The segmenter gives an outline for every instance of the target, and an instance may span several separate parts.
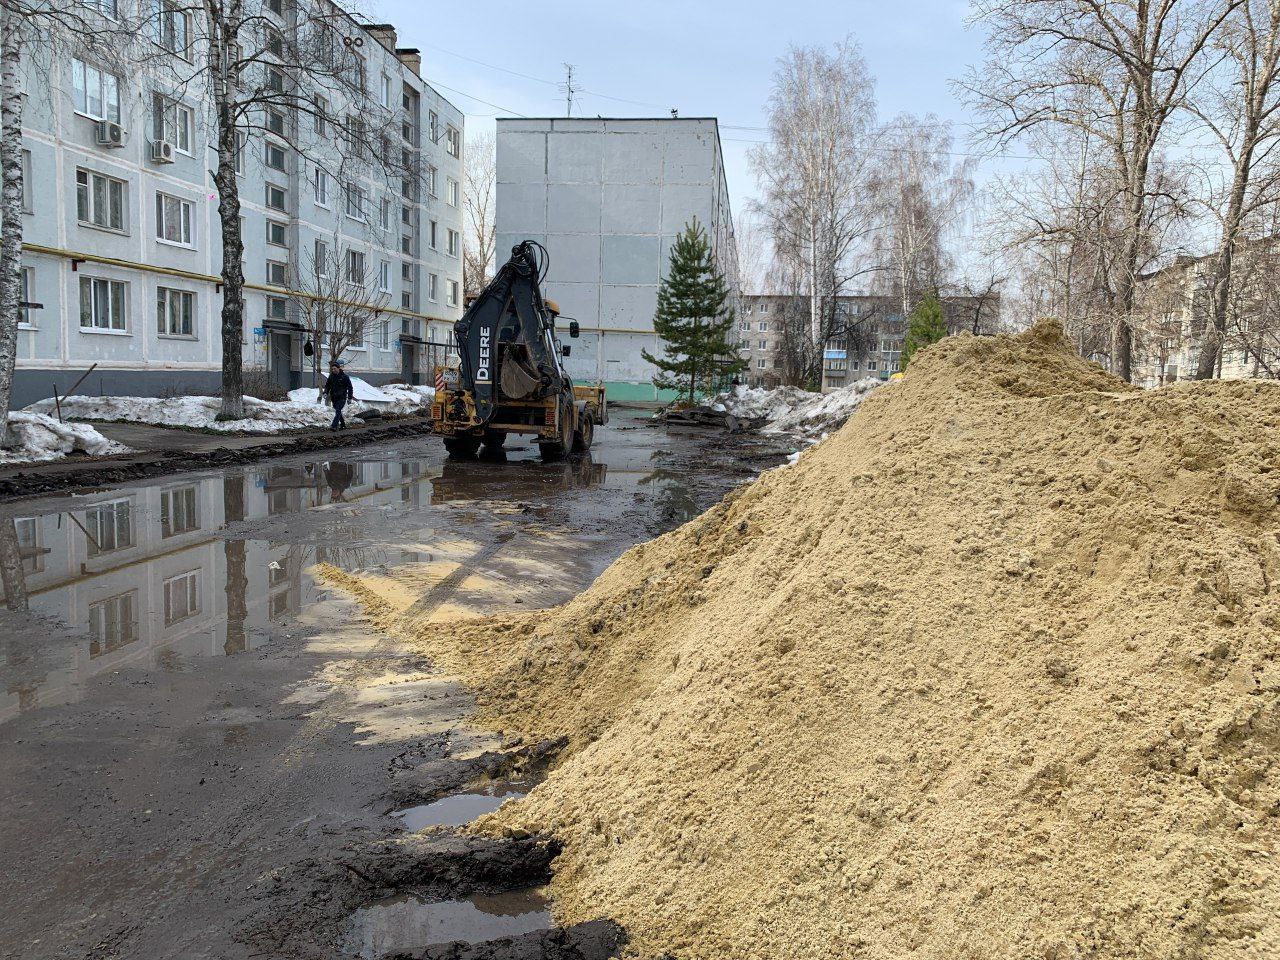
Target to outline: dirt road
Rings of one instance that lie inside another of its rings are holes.
[[[515,744],[466,728],[469,693],[397,643],[374,632],[349,603],[313,580],[308,571],[317,562],[386,575],[441,620],[514,606],[552,605],[575,594],[624,549],[688,518],[780,456],[779,452],[696,432],[682,436],[621,418],[599,433],[591,459],[543,465],[532,448],[512,449],[505,464],[448,462],[429,437],[386,445],[155,479],[98,493],[0,505],[0,528],[20,553],[22,573],[4,583],[8,611],[0,611],[0,805],[0,849],[9,868],[0,884],[0,955],[16,957],[497,956],[491,938],[515,936],[501,956],[609,956],[625,933],[601,927],[554,931],[536,889],[555,850],[532,842],[492,850],[449,838],[420,843],[395,811],[444,797],[450,807],[418,809],[409,824],[460,823],[518,789],[554,752],[555,744]]]

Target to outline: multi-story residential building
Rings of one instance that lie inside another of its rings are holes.
[[[892,299],[866,292],[837,296],[836,309],[847,334],[833,337],[824,344],[822,390],[835,389],[866,377],[885,380],[901,369],[901,359],[907,323]],[[766,294],[743,294],[740,298],[736,336],[739,352],[750,364],[740,378],[749,385],[771,387],[783,383],[787,376],[784,335],[788,323],[796,336],[808,335],[808,298]],[[983,333],[993,328],[998,320],[999,300],[997,296],[980,297],[945,293],[941,298],[949,332],[978,327]]]
[[[673,239],[696,217],[706,230],[713,254],[735,301],[737,292],[737,262],[733,226],[717,121],[713,118],[613,119],[554,118],[497,120],[496,250],[500,264],[515,243],[532,238],[547,247],[551,261],[544,292],[581,325],[582,337],[573,343],[567,369],[576,377],[605,381],[614,399],[659,399],[650,380],[657,370],[642,357],[642,349],[659,356],[663,347],[653,327],[659,283],[666,276]]]
[[[22,64],[26,94],[23,135],[25,316],[20,326],[13,403],[19,406],[67,389],[93,364],[97,365],[81,392],[153,395],[215,391],[221,364],[221,244],[210,104],[195,80],[205,56],[181,7],[167,8],[153,59],[129,70],[76,56],[69,45]],[[429,378],[433,343],[445,344],[462,307],[461,206],[463,115],[421,79],[419,52],[398,46],[394,28],[343,18],[342,27],[357,58],[362,95],[331,103],[317,90],[317,112],[264,109],[260,126],[244,136],[239,173],[246,285],[243,360],[287,389],[310,381],[297,299],[299,277],[323,256],[352,271],[359,265],[375,280],[379,311],[361,342],[343,356],[351,371],[375,383]],[[389,176],[378,163],[346,163],[338,137],[319,119],[321,107],[331,116],[377,116],[387,120],[383,148],[403,160],[404,175]],[[270,37],[295,34],[307,23],[310,0],[262,0],[263,84],[303,84],[306,73],[272,61]],[[109,0],[93,5],[108,15],[116,8]]]

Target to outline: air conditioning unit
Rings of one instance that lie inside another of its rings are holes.
[[[155,162],[161,164],[169,164],[175,162],[175,147],[172,142],[164,140],[156,140],[151,142],[151,159]]]
[[[126,140],[126,130],[118,123],[103,120],[99,122],[96,129],[96,141],[98,145],[115,148],[124,147]]]

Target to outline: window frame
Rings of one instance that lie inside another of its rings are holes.
[[[79,329],[81,333],[104,335],[132,335],[129,326],[129,282],[108,277],[81,275],[79,279]],[[101,302],[110,308],[106,323],[99,323],[98,308]],[[89,290],[89,324],[85,325],[85,291]],[[96,291],[96,284],[104,284],[107,292],[105,299],[100,300]],[[120,309],[116,310],[116,292],[118,288]],[[119,326],[114,323],[118,318]]]
[[[77,206],[77,223],[82,226],[103,230],[127,236],[129,231],[128,214],[128,182],[86,167],[76,167]],[[116,226],[109,223],[100,223],[92,219],[98,208],[97,195],[93,182],[94,178],[100,179],[106,183],[107,204],[110,218],[111,199],[110,192],[113,186],[119,187],[119,205],[120,225]],[[84,206],[88,214],[88,220],[81,217],[81,193],[82,187],[84,192]],[[81,174],[86,179],[81,184]]]
[[[264,185],[264,206],[277,212],[288,214],[288,189],[267,181]],[[272,199],[272,191],[278,191],[280,195],[283,199],[280,205],[273,204]]]
[[[198,333],[195,292],[178,288],[158,285],[156,299],[157,338],[195,341],[199,340]],[[175,300],[188,304],[189,316],[186,318],[191,332],[174,331],[173,326],[173,306]]]
[[[120,77],[102,68],[72,57],[72,93],[73,111],[79,115],[96,122],[108,122],[121,123],[122,112],[120,88],[123,82]],[[90,73],[97,75],[97,96],[99,104],[102,108],[102,116],[96,115],[90,110],[89,87]],[[108,96],[108,85],[112,88],[114,104],[112,105]],[[81,92],[84,96],[83,106],[80,101]],[[109,78],[113,83],[107,84]]]
[[[156,241],[166,245],[192,249],[196,248],[195,239],[196,231],[195,226],[196,214],[194,202],[178,196],[157,189],[156,194]],[[168,224],[167,200],[177,205],[178,215],[178,229],[181,239],[171,239],[165,235]]]

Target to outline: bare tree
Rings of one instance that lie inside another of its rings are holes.
[[[348,350],[366,345],[377,324],[386,320],[390,298],[390,277],[382,275],[384,261],[375,269],[363,251],[351,248],[342,253],[336,238],[318,254],[303,254],[302,263],[292,278],[290,299],[312,345],[312,384],[317,386],[323,356],[336,361]]]
[[[1217,191],[1210,204],[1221,224],[1220,238],[1213,266],[1211,312],[1203,332],[1195,374],[1198,379],[1213,377],[1227,330],[1233,264],[1244,235],[1244,223],[1265,206],[1274,203],[1280,195],[1280,183],[1273,162],[1267,176],[1257,177],[1259,163],[1265,161],[1280,139],[1280,2],[1276,0],[1244,0],[1234,8],[1213,40],[1212,49],[1223,57],[1219,69],[1212,71],[1189,105],[1222,150],[1231,174],[1225,190]]]
[[[464,290],[467,296],[478,296],[493,276],[495,249],[496,159],[495,136],[491,133],[485,133],[471,139],[467,146],[464,162],[465,191],[464,200],[466,229],[464,233]]]
[[[768,239],[758,220],[745,213],[740,213],[735,219],[734,231],[738,258],[740,288],[747,293],[770,293],[777,292],[770,283],[770,277],[768,253]]]
[[[1111,353],[1113,371],[1128,380],[1132,362],[1132,320],[1135,292],[1146,237],[1147,208],[1154,194],[1152,165],[1163,133],[1207,68],[1206,47],[1222,23],[1244,0],[1216,0],[1204,4],[1187,0],[1135,0],[1115,3],[1102,0],[977,0],[975,20],[987,26],[987,63],[962,85],[987,119],[983,134],[1000,146],[1040,128],[1082,131],[1104,144],[1115,172],[1120,212],[1117,257],[1111,266],[1114,319]]]
[[[824,319],[834,317],[834,300],[867,265],[855,256],[874,228],[873,214],[866,200],[873,155],[870,150],[876,135],[874,85],[857,45],[848,39],[829,52],[819,47],[792,48],[777,66],[769,109],[769,142],[753,149],[750,157],[763,197],[754,210],[765,224],[777,258],[800,268],[789,272],[809,299],[806,368],[820,368],[822,347],[825,340]]]

